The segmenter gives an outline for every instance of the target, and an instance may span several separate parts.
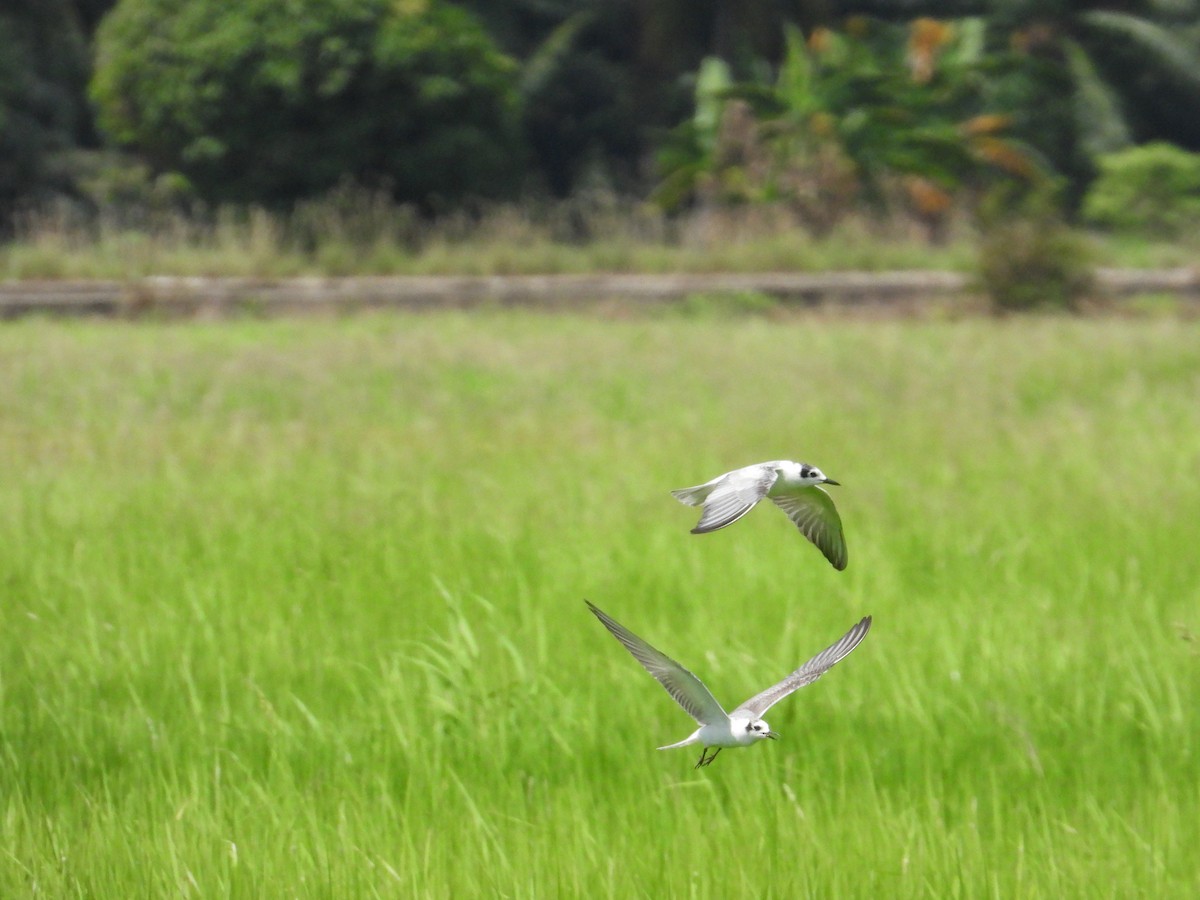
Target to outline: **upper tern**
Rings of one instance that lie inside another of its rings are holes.
[[[846,569],[848,556],[840,517],[829,494],[819,484],[839,485],[815,466],[787,460],[777,460],[748,466],[731,471],[700,485],[671,491],[681,503],[693,506],[703,505],[703,514],[691,533],[700,534],[724,528],[742,517],[764,498],[768,498],[781,508],[811,542],[816,545],[837,570]]]
[[[585,600],[589,608],[645,669],[660,682],[670,695],[701,726],[685,740],[657,748],[661,750],[677,748],[699,743],[704,747],[696,768],[710,764],[723,747],[747,746],[760,740],[778,738],[761,716],[772,706],[798,689],[814,681],[845,657],[864,639],[873,622],[870,616],[864,618],[834,644],[817,654],[781,681],[750,698],[728,714],[699,679],[685,668],[618,623],[590,602]]]

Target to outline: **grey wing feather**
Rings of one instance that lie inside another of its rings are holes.
[[[764,498],[777,479],[779,473],[774,468],[762,467],[753,467],[747,470],[739,470],[728,474],[706,497],[702,517],[690,533],[697,534],[708,533],[728,526],[745,515]]]
[[[826,491],[816,486],[808,486],[771,497],[772,501],[782,509],[799,529],[824,555],[837,570],[844,570],[849,560],[841,520],[832,499]]]
[[[872,616],[866,616],[834,644],[817,654],[780,682],[756,695],[740,705],[733,713],[745,711],[760,718],[770,707],[796,690],[816,680],[838,662],[845,658],[865,637],[872,624]]]
[[[725,711],[699,679],[684,667],[662,653],[618,623],[590,602],[585,600],[588,607],[614,636],[654,678],[660,682],[674,700],[700,725],[715,723],[727,718]]]

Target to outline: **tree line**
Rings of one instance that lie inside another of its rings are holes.
[[[1054,182],[1066,207],[1077,207],[1107,154],[1157,140],[1200,151],[1200,11],[1195,0],[462,0],[36,0],[7,0],[0,12],[0,220],[10,229],[20,211],[63,200],[87,209],[115,203],[252,204],[280,208],[348,184],[379,190],[424,212],[439,213],[488,199],[566,195],[598,180],[618,193],[651,198],[669,210],[704,204],[780,202],[816,232],[862,204],[900,204],[936,231],[946,208],[997,188]]]

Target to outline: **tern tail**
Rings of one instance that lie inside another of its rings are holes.
[[[684,740],[679,742],[663,746],[656,748],[659,750],[666,750],[679,748],[691,745],[699,742],[699,729]]]
[[[697,506],[702,505],[711,493],[715,486],[711,482],[704,484],[671,491],[672,495],[681,502],[690,506]]]

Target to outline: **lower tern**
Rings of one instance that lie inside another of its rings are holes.
[[[840,485],[813,465],[786,460],[776,460],[748,466],[731,471],[700,485],[671,491],[681,503],[693,506],[703,505],[703,514],[691,533],[702,534],[718,530],[736,522],[767,497],[783,510],[804,535],[819,549],[837,570],[845,569],[848,558],[841,520],[832,499],[820,484]]]
[[[723,747],[747,746],[761,740],[779,738],[761,717],[772,706],[798,689],[811,683],[848,655],[865,637],[873,623],[870,616],[865,617],[836,642],[810,659],[781,681],[750,698],[728,714],[699,679],[688,670],[622,626],[589,601],[584,600],[588,607],[612,634],[654,678],[658,680],[670,695],[697,723],[700,727],[685,740],[657,748],[663,751],[701,743],[703,750],[695,768],[710,765]]]

